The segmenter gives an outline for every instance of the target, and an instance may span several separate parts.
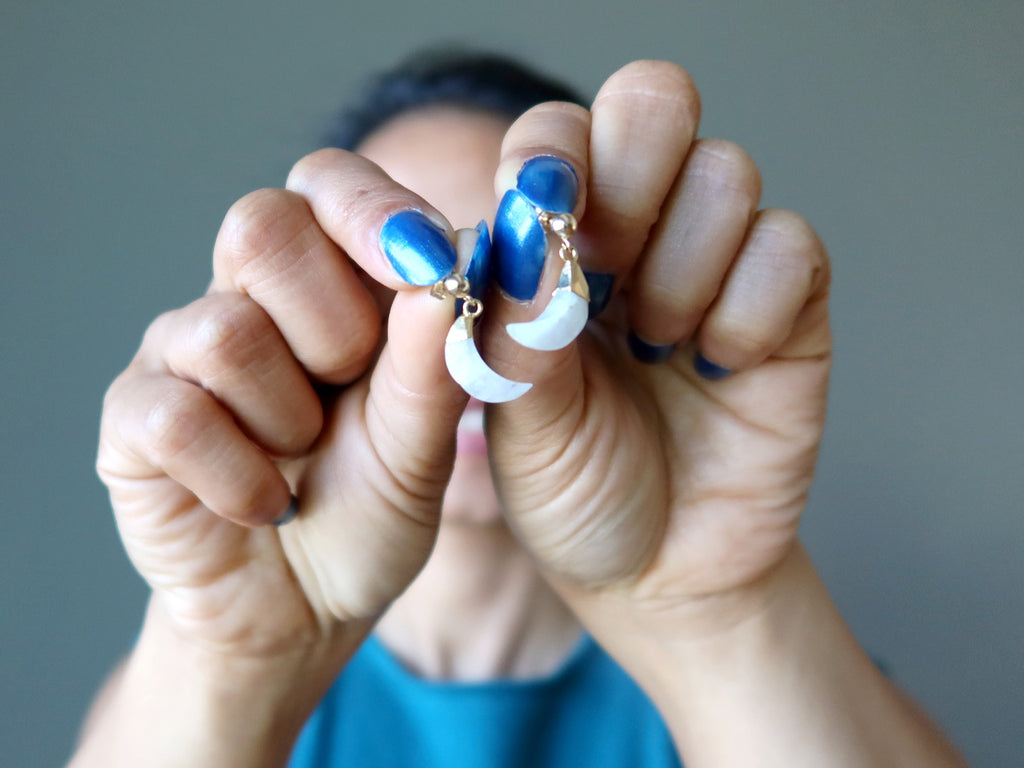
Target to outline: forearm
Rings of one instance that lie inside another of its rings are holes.
[[[599,618],[597,630],[611,651],[646,690],[665,717],[688,767],[701,768],[720,766],[892,766],[902,768],[964,765],[962,758],[926,716],[885,679],[857,643],[836,610],[805,552],[798,546],[779,569],[749,593],[714,608],[721,622],[708,620],[704,605],[686,617],[686,631],[672,631],[670,621],[635,632],[602,632]]]
[[[285,765],[301,728],[361,638],[361,632],[351,640],[349,649],[337,646],[277,659],[227,657],[186,643],[172,631],[158,609],[151,606],[142,632],[133,651],[105,686],[86,722],[71,768],[138,766],[163,766],[271,768]]]

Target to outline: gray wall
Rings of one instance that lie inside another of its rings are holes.
[[[591,90],[618,65],[640,56],[670,58],[688,66],[703,91],[706,134],[739,140],[760,163],[766,180],[764,203],[801,210],[821,230],[835,260],[834,316],[838,350],[829,428],[804,535],[837,601],[861,640],[944,725],[977,766],[1019,766],[1024,709],[1024,515],[1024,474],[1022,205],[1024,201],[1024,4],[1020,0],[867,2],[673,3],[635,0],[582,14],[567,3],[518,2],[514,9],[475,2],[206,2],[64,4],[7,0],[0,8],[0,241],[2,546],[1,763],[20,766],[57,764],[64,758],[91,693],[136,631],[145,591],[123,556],[92,461],[101,396],[106,384],[127,361],[152,315],[196,297],[208,280],[210,247],[221,216],[232,201],[254,187],[281,184],[291,162],[313,147],[319,126],[340,97],[364,75],[425,41],[457,40],[519,53]]]

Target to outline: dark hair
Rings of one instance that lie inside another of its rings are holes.
[[[358,146],[368,135],[391,119],[412,110],[433,106],[453,106],[490,112],[513,120],[532,106],[547,101],[567,101],[584,105],[582,97],[570,87],[544,76],[505,56],[461,51],[447,47],[424,51],[413,55],[370,82],[354,100],[337,114],[326,136],[328,145],[351,150]]]

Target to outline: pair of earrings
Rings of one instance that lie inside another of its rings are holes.
[[[474,326],[483,311],[481,296],[488,286],[490,241],[485,222],[473,230],[460,230],[456,234],[456,248],[459,254],[459,262],[468,264],[463,273],[455,271],[433,285],[432,294],[439,298],[452,297],[461,302],[461,311],[451,327],[445,341],[445,362],[452,377],[470,396],[487,403],[507,402],[522,396],[533,386],[529,383],[515,381],[499,375],[482,359],[474,339]],[[512,339],[526,348],[547,351],[560,349],[571,343],[585,327],[588,318],[589,290],[586,278],[578,263],[578,251],[569,239],[576,229],[576,220],[570,213],[554,213],[537,209],[537,220],[546,235],[558,238],[558,256],[562,263],[559,279],[550,300],[539,316],[529,321],[507,324],[506,329]]]

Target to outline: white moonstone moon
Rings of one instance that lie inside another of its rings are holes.
[[[452,378],[471,396],[488,403],[499,403],[511,401],[523,395],[532,387],[531,383],[518,382],[505,378],[490,368],[480,355],[472,335],[466,333],[464,318],[460,317],[452,327],[445,344],[445,361]]]
[[[512,338],[521,345],[536,350],[548,351],[560,349],[571,343],[582,331],[588,321],[588,301],[568,288],[560,288],[553,293],[551,299],[540,315],[531,321],[508,324],[506,330]]]

